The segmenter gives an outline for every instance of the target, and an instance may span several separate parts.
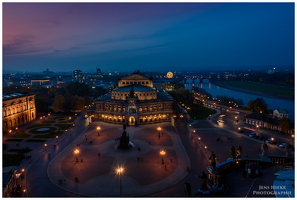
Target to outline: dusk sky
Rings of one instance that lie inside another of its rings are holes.
[[[78,69],[85,71],[95,71],[97,66],[103,71],[150,70],[148,71],[185,70],[232,69],[233,65],[237,69],[249,69],[241,66],[278,65],[294,65],[294,3],[3,3],[3,70],[31,71],[40,72],[48,69],[52,71],[71,71]]]

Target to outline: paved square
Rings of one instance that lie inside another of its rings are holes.
[[[119,183],[119,174],[117,174],[117,170],[120,165],[124,168],[122,176],[122,180],[123,196],[138,196],[160,191],[165,189],[177,183],[187,175],[187,167],[190,166],[190,161],[178,135],[169,123],[164,123],[134,127],[127,127],[126,131],[129,135],[130,140],[136,147],[130,150],[124,150],[116,148],[119,143],[117,139],[123,133],[122,125],[117,125],[94,122],[87,131],[83,133],[57,156],[51,162],[48,168],[48,175],[51,181],[58,186],[66,190],[79,194],[89,196],[120,196]],[[60,185],[58,179],[67,179],[66,184]],[[167,153],[161,157],[160,153],[163,150]],[[98,135],[97,126],[102,127]],[[161,127],[162,131],[157,131],[157,127]],[[77,149],[79,152],[77,155],[73,152]],[[76,156],[78,156],[78,162],[76,162]],[[75,181],[76,176],[79,181]],[[161,163],[163,158],[164,164]]]

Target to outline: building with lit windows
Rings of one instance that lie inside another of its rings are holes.
[[[81,70],[77,70],[73,71],[73,77],[74,81],[82,82],[83,76],[83,74]]]
[[[33,121],[36,117],[35,98],[35,94],[29,94],[14,93],[10,94],[4,94],[2,97],[2,101],[3,121],[2,125],[3,131],[3,133],[7,133],[12,132],[15,128],[19,126],[27,123]]]
[[[125,123],[129,125],[134,125],[170,121],[171,116],[175,117],[179,111],[175,109],[176,106],[173,98],[166,92],[158,92],[153,86],[153,79],[139,74],[136,72],[129,76],[119,79],[117,87],[110,92],[96,99],[93,105],[87,109],[88,115],[93,117],[94,120],[96,120],[114,123]]]

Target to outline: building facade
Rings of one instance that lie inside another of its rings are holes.
[[[275,116],[267,115],[262,113],[256,112],[250,114],[245,116],[244,123],[257,127],[282,132],[282,129],[280,124],[280,120]],[[293,134],[295,133],[294,121],[288,120],[288,121],[290,128],[286,133]]]
[[[87,109],[88,115],[93,117],[94,120],[96,120],[114,123],[124,123],[128,125],[134,125],[170,121],[171,116],[176,116],[176,113],[174,100],[167,92],[158,92],[153,86],[153,79],[141,75],[137,73],[132,74],[132,75],[119,79],[118,83],[118,87],[114,89],[110,92],[96,99],[93,105]]]
[[[28,94],[15,93],[11,94],[4,94],[3,97],[2,107],[3,115],[3,133],[8,133],[12,131],[14,129],[19,126],[27,123],[33,121],[36,117],[35,98],[35,94]]]

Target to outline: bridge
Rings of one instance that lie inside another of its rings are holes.
[[[201,76],[202,77],[194,76],[187,76],[179,83],[185,84],[200,83],[209,83],[209,79],[211,78],[204,78]]]

